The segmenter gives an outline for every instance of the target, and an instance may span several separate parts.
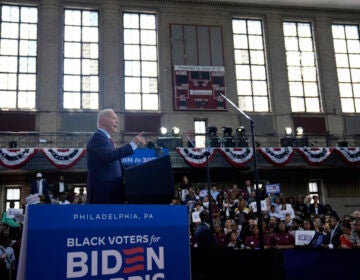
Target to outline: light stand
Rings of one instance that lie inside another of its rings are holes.
[[[255,180],[256,200],[256,206],[257,210],[259,235],[260,249],[264,249],[263,229],[262,222],[261,204],[260,200],[260,196],[258,180],[259,180],[258,175],[257,161],[256,152],[256,146],[254,128],[255,130],[255,121],[250,117],[230,100],[221,93],[218,94],[222,97],[229,103],[247,119],[250,121],[250,126],[252,142],[253,156],[254,179]]]

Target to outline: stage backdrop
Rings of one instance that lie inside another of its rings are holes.
[[[187,210],[186,206],[164,205],[38,205],[28,205],[24,228],[23,243],[21,253],[18,279],[52,279],[98,279],[127,280],[190,279],[190,252]]]
[[[180,65],[175,65],[174,68],[175,103],[175,110],[226,110],[226,101],[218,94],[220,93],[226,96],[225,89],[225,72],[223,66],[202,66]]]

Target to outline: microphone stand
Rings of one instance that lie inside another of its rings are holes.
[[[213,223],[212,206],[212,201],[213,199],[211,193],[211,184],[210,173],[209,160],[210,152],[206,147],[203,153],[206,158],[206,167],[207,179],[208,189],[209,205],[208,209],[209,213],[209,222],[211,238],[211,245],[214,246],[214,227]],[[194,148],[195,146],[195,145],[187,135],[185,135],[190,143],[191,143]]]
[[[209,212],[209,222],[211,238],[211,245],[214,246],[214,227],[213,223],[212,206],[212,202],[213,198],[211,194],[211,187],[210,172],[209,161],[210,151],[207,149],[205,149],[204,154],[206,157],[206,164],[207,180],[208,188],[209,206],[208,208]]]
[[[247,119],[250,121],[250,126],[252,142],[253,156],[254,179],[255,180],[256,200],[256,206],[257,210],[259,235],[260,249],[264,249],[263,229],[262,222],[262,217],[261,206],[260,197],[259,186],[258,179],[259,181],[258,174],[257,161],[256,152],[255,135],[254,131],[255,125],[255,121],[237,106],[229,99],[222,94],[223,93],[217,93],[222,97],[229,103]]]

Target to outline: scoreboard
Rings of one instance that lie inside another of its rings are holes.
[[[223,66],[202,66],[180,65],[175,65],[174,68],[175,102],[175,110],[226,110],[226,100],[218,94],[220,93],[225,95],[225,72]]]

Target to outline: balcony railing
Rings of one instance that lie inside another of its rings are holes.
[[[30,131],[18,132],[2,131],[0,134],[0,148],[23,148],[28,147],[45,148],[49,147],[64,148],[85,148],[89,139],[93,132],[40,132]],[[347,136],[326,134],[328,135],[304,135],[307,141],[297,141],[300,139],[293,137],[292,141],[287,141],[285,145],[301,146],[305,143],[307,146],[320,147],[334,147],[339,146],[360,147],[360,135],[349,135]],[[168,148],[173,149],[178,146],[187,147],[189,142],[189,135],[183,136],[181,134],[177,136],[167,136],[145,133],[146,141],[155,143],[159,146],[164,145],[168,142]],[[224,137],[221,135],[215,135],[215,141],[207,141],[209,146],[226,147],[243,147],[247,145],[251,146],[251,136],[240,139],[236,137]],[[281,147],[284,143],[285,135],[255,135],[256,146],[269,147]],[[121,132],[114,136],[118,145],[130,141],[136,134]]]

